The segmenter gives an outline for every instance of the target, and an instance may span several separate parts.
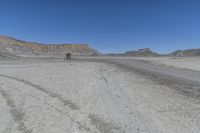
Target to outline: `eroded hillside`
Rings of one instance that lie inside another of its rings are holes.
[[[14,38],[4,36],[0,36],[0,52],[2,56],[6,55],[21,56],[34,56],[38,55],[55,56],[62,56],[66,54],[68,52],[72,54],[72,55],[85,56],[94,56],[99,55],[99,52],[91,48],[86,44],[42,44],[38,43],[21,41]]]

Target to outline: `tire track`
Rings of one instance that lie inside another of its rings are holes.
[[[49,91],[38,85],[34,84],[29,81],[22,79],[14,77],[13,77],[6,75],[0,74],[1,77],[7,78],[20,82],[24,84],[32,87],[37,89],[38,90],[39,90],[47,94],[52,97],[56,97],[57,99],[63,103],[63,105],[68,107],[69,109],[74,110],[78,110],[80,109],[79,106],[78,106],[70,100],[69,99],[67,100],[60,95],[56,93]]]
[[[99,116],[98,115],[90,114],[89,113],[89,118],[92,124],[93,125],[102,133],[111,133],[118,132],[122,133],[126,132],[122,130],[121,127],[117,126],[115,123],[111,122],[107,122]]]
[[[11,113],[13,119],[18,125],[18,130],[22,132],[23,133],[32,133],[32,130],[28,129],[25,125],[23,121],[24,121],[24,119],[25,113],[24,113],[22,108],[17,107],[14,102],[11,98],[7,93],[5,90],[1,89],[0,88],[0,92],[3,97],[6,101],[6,105],[7,104],[9,108],[9,112]]]
[[[25,114],[24,113],[22,110],[22,109],[17,108],[15,104],[14,106],[14,101],[12,101],[9,95],[5,91],[1,89],[0,92],[0,93],[6,100],[7,105],[11,108],[11,111],[10,111],[12,115],[14,120],[15,120],[18,125],[19,123],[19,131],[22,131],[22,133],[30,133],[33,131],[26,129],[25,125],[23,122],[23,118]],[[79,110],[79,107],[77,106],[69,100],[65,100],[64,98],[57,94],[52,92],[48,91],[40,86],[38,85],[36,85],[28,81],[21,79],[5,75],[1,74],[0,75],[2,77],[7,78],[20,82],[24,83],[25,85],[29,85],[43,92],[48,94],[48,95],[52,97],[56,97],[58,100],[62,102],[64,106],[68,106],[71,110]],[[91,132],[92,129],[88,127],[85,127],[81,122],[77,121],[65,112],[60,109],[57,108],[47,103],[43,103],[46,105],[50,107],[61,114],[70,118],[70,120],[77,124],[79,129],[82,129],[88,132]]]
[[[38,85],[34,84],[29,81],[22,79],[6,75],[0,74],[0,76],[6,78],[14,80],[20,82],[24,84],[32,87],[36,89],[49,95],[49,96],[57,98],[60,102],[62,102],[64,106],[66,106],[72,110],[80,110],[80,108],[74,103],[70,100],[66,100],[60,95],[56,93],[49,91],[42,87]],[[93,126],[99,131],[102,133],[106,133],[105,132],[109,133],[113,133],[113,130],[118,130],[121,128],[113,125],[115,124],[113,123],[106,123],[103,119],[101,120],[98,116],[98,119],[93,119],[97,117],[91,117],[93,116],[97,116],[95,115],[90,114],[85,116],[90,120],[92,126]],[[70,117],[71,121],[75,122],[78,125],[79,129],[82,129],[88,132],[93,132],[91,127],[85,127],[81,122],[77,121],[69,115],[65,113],[60,109],[56,108],[53,106],[46,103],[44,103],[54,109],[56,111],[62,114],[62,115]],[[15,119],[19,120],[19,130],[22,131],[24,132],[22,133],[31,133],[31,131],[27,130],[26,129],[23,122],[21,122],[23,119],[24,113],[20,110],[16,109],[12,109],[15,110],[14,113],[15,114],[17,115],[12,116],[16,118]],[[10,99],[8,99],[9,101],[7,102],[12,104],[8,106],[14,106],[14,101],[10,101]],[[0,92],[7,97],[8,96],[5,91]],[[85,113],[81,112],[79,113],[83,114]]]

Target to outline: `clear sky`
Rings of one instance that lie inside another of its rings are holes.
[[[123,52],[129,50],[134,50],[147,47],[161,53],[167,53],[177,49],[200,48],[200,0],[0,0],[0,34],[14,37],[22,40],[39,42],[44,43],[87,43],[92,47],[103,53],[116,52]]]

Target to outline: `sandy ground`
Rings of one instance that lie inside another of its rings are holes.
[[[148,58],[137,58],[140,59],[151,61],[156,64],[162,65],[166,65],[172,67],[178,68],[189,69],[197,71],[200,71],[200,57],[152,57]]]
[[[200,104],[199,100],[187,97],[164,85],[159,85],[141,76],[115,66],[101,63],[83,62],[29,62],[0,62],[0,133],[87,133],[199,133],[200,129]]]

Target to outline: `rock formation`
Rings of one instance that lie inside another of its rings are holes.
[[[168,55],[173,56],[177,56],[181,57],[186,56],[200,56],[200,49],[189,49],[185,50],[178,50],[174,52],[173,52],[170,54]]]
[[[38,55],[45,56],[62,56],[66,54],[67,53],[71,53],[72,55],[83,56],[96,56],[100,54],[100,53],[95,50],[91,48],[86,44],[43,44],[31,42],[27,42],[15,39],[15,38],[3,36],[0,36],[0,56],[6,55],[21,56],[40,56]]]

